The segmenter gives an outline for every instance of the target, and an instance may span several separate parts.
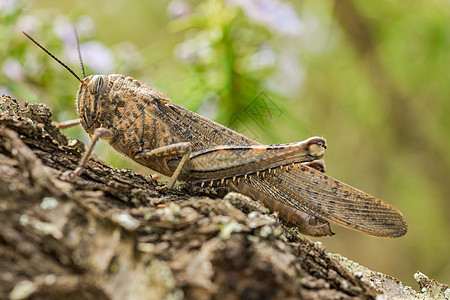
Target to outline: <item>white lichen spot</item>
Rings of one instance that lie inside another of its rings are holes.
[[[342,289],[346,289],[350,286],[349,285],[348,281],[344,280],[343,280],[341,285]]]
[[[137,219],[133,218],[130,214],[126,213],[121,213],[113,215],[113,220],[115,221],[128,230],[135,230],[138,226],[139,228],[140,223]]]
[[[29,221],[29,216],[25,214],[24,214],[20,216],[19,221],[22,226],[24,226],[28,225]]]
[[[255,218],[259,216],[259,212],[255,211],[253,211],[248,214],[248,218]]]
[[[19,221],[22,226],[30,226],[36,230],[44,234],[45,235],[50,235],[54,237],[56,239],[61,239],[63,236],[62,232],[53,224],[44,222],[41,221],[33,218],[25,214],[24,214],[20,216]]]
[[[219,234],[220,238],[225,239],[229,239],[232,233],[233,232],[240,232],[242,228],[241,229],[241,225],[234,220],[226,224],[225,225],[224,223]]]
[[[418,282],[420,282],[421,279],[429,279],[426,275],[418,271],[414,274],[414,279]]]
[[[162,209],[158,209],[156,212],[157,215],[162,219],[169,222],[174,222],[176,219],[176,215],[177,217],[180,213],[180,206],[175,204],[170,203],[167,207],[165,207]]]
[[[265,225],[261,228],[260,235],[261,237],[265,238],[269,236],[273,233],[271,226],[267,225]]]
[[[362,272],[358,271],[353,273],[355,274],[354,275],[357,277],[362,277],[363,276]]]
[[[44,279],[44,283],[47,285],[52,285],[56,283],[56,276],[53,274],[48,274],[50,275],[46,275]]]
[[[74,147],[78,142],[78,140],[76,139],[72,139],[68,141],[68,146],[70,147]]]
[[[58,230],[56,226],[50,223],[47,223],[36,220],[33,220],[32,224],[31,225],[37,230],[45,234],[46,235],[51,235],[56,239],[60,239],[64,236],[63,235],[60,230]]]
[[[273,231],[274,236],[278,237],[282,236],[283,233],[283,229],[279,226],[277,226]]]
[[[44,197],[41,202],[40,207],[44,210],[51,210],[57,208],[59,204],[56,198],[52,197]]]
[[[138,251],[140,251],[146,253],[150,253],[154,252],[155,246],[154,244],[150,243],[138,243],[137,247]]]
[[[314,247],[319,250],[324,250],[324,247],[322,243],[323,242],[317,241],[315,242],[314,243]]]
[[[252,235],[248,235],[247,237],[248,241],[249,241],[256,244],[260,242],[261,238],[260,240],[260,237]]]
[[[12,291],[11,292],[9,298],[11,300],[16,300],[25,299],[32,295],[36,290],[37,289],[36,285],[32,282],[27,280],[23,280],[16,284]]]

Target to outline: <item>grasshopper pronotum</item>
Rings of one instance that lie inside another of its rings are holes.
[[[407,233],[407,224],[401,213],[391,205],[324,174],[324,165],[320,160],[326,147],[325,139],[318,137],[313,137],[301,142],[277,145],[263,145],[232,130],[193,112],[172,103],[160,93],[132,78],[121,75],[92,75],[82,79],[63,63],[24,32],[24,34],[65,68],[81,82],[77,100],[77,108],[80,119],[62,126],[81,124],[85,131],[92,136],[92,141],[79,166],[70,176],[79,176],[83,171],[95,144],[99,138],[106,138],[114,149],[147,167],[171,178],[165,188],[172,188],[177,180],[187,182],[206,192],[236,191],[262,201],[270,210],[278,212],[283,220],[296,226],[304,234],[315,236],[333,235],[329,222],[337,224],[369,235],[381,237],[399,237]]]

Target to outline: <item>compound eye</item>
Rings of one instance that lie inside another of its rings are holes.
[[[89,84],[89,90],[91,94],[97,94],[104,91],[106,89],[106,85],[104,81],[104,76],[100,75],[95,75]]]

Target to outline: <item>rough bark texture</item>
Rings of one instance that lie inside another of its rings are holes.
[[[8,95],[0,98],[0,215],[2,227],[0,231],[0,299],[7,299],[160,299],[277,299],[286,298],[327,299],[374,298],[379,292],[360,276],[357,276],[337,260],[324,252],[320,245],[297,237],[252,201],[237,194],[228,195],[225,200],[194,196],[186,189],[160,193],[156,191],[154,182],[130,171],[113,169],[94,157],[90,159],[87,170],[82,176],[71,181],[64,181],[62,175],[65,171],[75,169],[84,151],[84,145],[76,140],[70,140],[51,124],[51,113],[44,104],[28,104],[22,110]]]

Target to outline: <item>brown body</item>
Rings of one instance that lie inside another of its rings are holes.
[[[315,236],[331,235],[330,222],[374,236],[387,237],[396,237],[404,235],[408,228],[402,215],[397,209],[382,201],[330,177],[312,167],[307,166],[307,163],[321,158],[326,145],[322,138],[314,137],[298,143],[279,145],[263,145],[219,124],[174,104],[155,90],[145,86],[129,77],[118,75],[94,75],[84,79],[79,91],[77,104],[82,126],[90,134],[100,127],[110,131],[109,142],[117,151],[126,155],[144,166],[177,180],[185,181],[201,187],[224,188],[242,193],[262,202],[273,211],[278,211],[282,219],[298,227],[303,233]]]

